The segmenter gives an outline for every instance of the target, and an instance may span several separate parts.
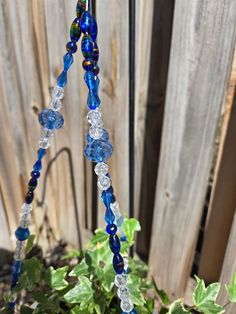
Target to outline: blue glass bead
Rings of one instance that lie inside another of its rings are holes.
[[[91,35],[90,34],[92,33],[93,23],[93,18],[91,14],[87,11],[84,11],[82,15],[81,14],[80,24],[80,28],[82,32],[82,33],[87,34]]]
[[[12,267],[12,288],[17,284],[19,277],[20,271],[21,273],[22,265],[22,261],[20,260],[16,260],[18,261],[14,261]]]
[[[117,226],[114,224],[108,224],[106,227],[106,232],[111,235],[114,235],[117,231]]]
[[[118,228],[119,227],[123,224],[124,220],[124,218],[121,214],[118,218],[117,220],[116,218],[116,222]]]
[[[113,189],[111,185],[107,190],[103,191],[101,195],[101,198],[103,202],[106,207],[110,208],[110,204],[115,202],[115,197],[113,193]]]
[[[32,171],[31,173],[31,177],[34,178],[38,179],[40,176],[40,172],[38,171]]]
[[[98,31],[96,19],[92,16],[92,24],[91,37],[93,41],[94,43],[95,41],[96,40]]]
[[[119,253],[115,253],[113,257],[113,267],[116,273],[118,274],[122,274],[124,269],[124,262],[123,258]]]
[[[93,48],[93,42],[90,36],[86,35],[84,35],[81,43],[81,48],[83,56],[88,59],[89,58],[92,56]]]
[[[97,93],[96,93],[89,91],[87,102],[87,105],[90,110],[94,110],[100,106],[101,102],[101,101]]]
[[[106,223],[111,224],[113,224],[115,220],[115,217],[112,211],[109,207],[107,207],[105,213],[104,220],[105,218]]]
[[[109,244],[110,248],[113,253],[118,253],[120,252],[121,244],[120,246],[120,241],[117,235],[116,234],[114,235],[110,235],[109,240]]]
[[[71,41],[66,44],[66,48],[68,52],[75,53],[77,50],[77,45],[75,41]]]
[[[103,128],[103,130],[102,139],[107,142],[109,141],[109,135],[106,129]]]
[[[93,73],[93,74],[97,76],[99,74],[100,70],[99,66],[97,64],[95,65],[91,68],[91,70]]]
[[[36,178],[31,178],[28,183],[28,186],[29,190],[33,190],[37,187],[37,183],[38,183]]]
[[[73,62],[74,61],[73,56],[73,55],[69,52],[65,54],[63,58],[64,66],[64,71],[67,71],[69,69]]]
[[[71,25],[70,32],[70,37],[72,41],[76,41],[76,43],[79,39],[81,35],[80,24],[80,20],[77,16],[76,20],[75,18]]]
[[[61,87],[64,87],[67,83],[67,71],[63,70],[59,76],[58,75],[57,81],[57,85]]]
[[[64,123],[64,121],[63,117],[60,112],[52,110],[53,109],[46,109],[42,111],[41,112],[39,115],[39,121],[42,126],[46,128],[51,130],[56,129],[58,129],[62,127]]]
[[[40,148],[40,150],[39,148],[37,152],[38,158],[38,160],[40,160],[44,157],[46,153],[46,149]]]
[[[112,145],[108,143],[101,139],[97,139],[99,140],[95,140],[90,143],[87,144],[85,148],[84,153],[87,159],[92,161],[95,162],[102,162],[106,160],[111,157],[113,150],[113,149]]]
[[[93,61],[97,62],[99,58],[99,50],[96,42],[94,42],[93,45],[93,50],[91,58]]]
[[[121,243],[122,242],[126,242],[127,240],[127,239],[126,235],[122,236],[120,238]]]
[[[15,232],[15,234],[16,238],[20,241],[24,241],[29,238],[30,233],[29,228],[26,228],[18,227]]]
[[[92,71],[89,71],[85,73],[84,78],[84,79],[89,90],[90,91],[96,92],[98,89],[100,81],[98,77],[95,75],[94,74]]]
[[[9,310],[10,309],[14,309],[14,308],[16,304],[16,302],[9,302],[8,305]]]
[[[92,71],[94,74],[93,70],[95,66],[95,62],[94,61],[85,59],[84,61],[83,59],[82,65],[84,70],[88,72],[88,71]]]
[[[34,198],[34,192],[31,190],[30,190],[26,193],[25,197],[25,201],[27,204],[31,204]]]
[[[33,166],[34,171],[39,172],[42,168],[42,164],[41,160],[37,160],[35,164]]]
[[[77,17],[80,17],[85,10],[86,8],[86,0],[79,0],[76,7],[76,13]]]

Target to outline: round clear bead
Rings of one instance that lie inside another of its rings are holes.
[[[42,137],[46,137],[49,138],[53,136],[54,132],[54,130],[46,129],[48,128],[43,128],[42,135]]]
[[[20,226],[23,228],[27,228],[29,225],[29,217],[25,218],[22,218],[20,222]]]
[[[121,307],[122,311],[127,312],[133,311],[131,310],[135,307],[134,306],[132,302],[128,297],[127,299],[125,299],[121,300]]]
[[[109,168],[107,164],[103,162],[98,162],[100,163],[97,163],[94,169],[95,173],[99,176],[105,175],[109,172],[108,171]]]
[[[52,98],[56,98],[60,100],[63,99],[64,95],[64,88],[63,88],[59,86],[55,86],[52,92]]]
[[[111,181],[109,177],[105,176],[99,176],[98,179],[97,185],[99,189],[103,191],[107,190],[110,186],[111,185]]]
[[[89,134],[93,139],[97,139],[101,138],[101,137],[103,133],[103,129],[100,127],[94,126],[92,125],[89,129]]]
[[[119,275],[118,273],[115,278],[115,281],[114,282],[116,286],[120,288],[122,287],[126,287],[127,281],[127,275],[123,274]]]
[[[129,291],[127,287],[123,287],[125,288],[119,288],[117,292],[118,297],[122,300],[126,300],[129,299],[130,296]]]
[[[14,255],[14,259],[16,260],[20,260],[24,259],[24,247],[25,241],[18,241],[17,239],[16,245],[16,249]]]
[[[102,115],[100,111],[100,110],[95,109],[97,110],[92,110],[88,112],[87,117],[88,122],[92,125],[101,127],[103,126]]]
[[[47,137],[41,137],[39,140],[39,147],[45,149],[49,148],[50,147],[49,138]]]
[[[56,98],[52,98],[50,105],[51,105],[52,110],[57,111],[61,110],[62,106],[62,103],[60,99]]]
[[[119,204],[118,202],[114,202],[113,204],[112,202],[110,206],[112,211],[113,211],[114,215],[118,215],[116,216],[120,215],[120,211]]]
[[[29,214],[32,210],[32,204],[30,204],[24,203],[21,208],[22,210],[22,215],[25,214]]]

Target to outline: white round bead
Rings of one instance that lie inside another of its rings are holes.
[[[100,111],[98,110],[92,110],[88,112],[87,117],[88,122],[92,125],[102,127],[103,125],[102,119],[102,115]]]
[[[49,138],[47,137],[41,137],[39,140],[39,147],[45,149],[49,148],[50,147]]]
[[[18,241],[17,239],[16,245],[16,249],[14,255],[14,259],[16,260],[20,260],[24,259],[24,247],[25,241]]]
[[[52,110],[57,111],[61,110],[62,106],[62,103],[60,99],[56,98],[52,98],[50,105],[51,105]]]
[[[110,186],[111,185],[111,181],[109,177],[105,176],[99,176],[98,179],[97,185],[99,189],[103,191],[107,190]]]
[[[44,128],[43,127],[42,133],[42,137],[46,137],[49,138],[53,136],[54,132],[55,131],[50,129]]]
[[[103,133],[103,129],[100,127],[94,126],[92,125],[89,129],[89,136],[90,134],[91,138],[96,139],[102,138],[101,137]]]
[[[94,169],[95,173],[99,176],[105,175],[109,172],[108,171],[109,168],[107,164],[103,162],[98,162],[100,163],[97,163]]]
[[[119,275],[118,273],[115,278],[115,281],[114,282],[117,287],[122,288],[120,287],[125,287],[127,283],[127,275],[123,274]]]
[[[126,300],[129,299],[130,296],[129,291],[127,287],[123,287],[125,288],[119,288],[117,292],[118,297],[122,300]]]
[[[64,95],[64,88],[63,88],[59,86],[55,86],[52,92],[52,98],[56,98],[60,100],[63,99]]]
[[[131,310],[135,307],[134,306],[132,302],[128,297],[127,299],[125,299],[121,300],[121,307],[122,311],[127,312],[133,311]]]

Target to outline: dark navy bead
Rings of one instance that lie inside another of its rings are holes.
[[[95,39],[96,41],[98,31],[96,19],[92,16],[92,24],[91,37],[94,42],[95,42]]]
[[[97,76],[99,74],[100,70],[99,66],[97,64],[93,66],[91,70],[93,73],[93,74]]]
[[[76,41],[76,43],[79,39],[81,35],[80,24],[80,20],[81,19],[77,18],[72,22],[70,30],[70,37],[72,41]]]
[[[31,204],[34,198],[34,192],[31,190],[30,190],[26,193],[25,197],[25,201],[27,204]]]
[[[41,160],[37,160],[33,166],[33,168],[35,172],[39,172],[42,168],[42,164]]]
[[[58,76],[57,81],[57,85],[63,88],[67,83],[67,71],[63,70],[61,74]]]
[[[18,227],[15,232],[15,234],[16,238],[20,241],[24,241],[29,238],[30,233],[29,228],[26,228]]]
[[[106,227],[106,232],[111,235],[114,235],[117,231],[117,226],[114,224],[108,224]]]
[[[20,260],[16,260],[18,261],[14,261],[12,267],[12,287],[13,289],[16,285],[18,281],[20,272],[21,272],[22,266],[22,261]]]
[[[120,237],[120,241],[123,242],[127,241],[127,237],[125,235]]]
[[[36,178],[31,178],[28,183],[28,186],[29,190],[33,190],[32,191],[37,187],[37,183],[38,183]]]
[[[76,7],[76,13],[77,17],[80,17],[85,10],[86,8],[86,0],[79,0]]]
[[[70,52],[69,52],[65,54],[63,58],[64,66],[64,70],[67,71],[69,69],[73,62],[74,61],[73,56]]]
[[[38,171],[32,171],[31,173],[31,177],[34,178],[38,179],[40,176],[40,172]]]
[[[99,85],[100,81],[98,77],[95,75],[94,74],[92,71],[89,71],[85,73],[84,78],[84,79],[89,90],[90,91],[97,92]]]
[[[119,237],[115,234],[116,235],[110,235],[109,240],[109,244],[110,248],[113,253],[119,253],[120,251],[121,246],[120,243]]]
[[[42,111],[41,111],[39,115],[39,121],[42,126],[46,128],[51,130],[56,129],[58,129],[62,127],[64,123],[64,121],[63,117],[60,112],[52,110],[53,109],[46,109]]]
[[[82,33],[86,34],[90,34],[89,35],[92,33],[93,23],[93,18],[91,14],[87,11],[86,11],[81,15],[80,24],[80,28],[82,32]]]
[[[97,62],[99,58],[99,50],[96,42],[94,42],[93,45],[93,50],[91,58],[93,61]]]
[[[37,152],[38,158],[40,160],[44,157],[46,153],[46,149],[40,148],[40,150],[39,148]]]
[[[77,45],[75,41],[71,41],[66,44],[66,48],[68,52],[75,53],[77,50]]]
[[[10,309],[14,309],[14,308],[16,304],[16,302],[8,302],[8,308]]]
[[[115,220],[115,216],[112,210],[108,207],[106,209],[104,218],[107,224],[113,224]]]
[[[82,63],[83,69],[86,71],[92,71],[93,73],[93,68],[95,67],[95,63],[94,61],[85,59]]]
[[[81,48],[83,56],[88,59],[89,58],[92,56],[93,48],[93,42],[90,36],[86,35],[84,35],[81,43]]]
[[[113,257],[113,267],[116,273],[118,274],[122,274],[124,269],[124,262],[123,258],[119,253],[115,253]]]
[[[97,93],[98,92],[91,92],[90,90],[88,96],[87,101],[87,105],[90,110],[94,110],[100,106],[101,102],[101,101]]]

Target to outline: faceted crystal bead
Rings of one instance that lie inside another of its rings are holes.
[[[39,142],[39,147],[44,148],[42,149],[46,149],[50,147],[50,145],[49,138],[47,137],[42,137],[40,138],[38,144]]]
[[[37,160],[33,166],[34,171],[38,172],[39,171],[42,169],[42,164],[41,160]]]
[[[124,286],[124,287],[118,289],[117,293],[118,297],[122,300],[125,300],[129,298],[130,296],[128,288]]]
[[[109,177],[107,176],[101,175],[103,176],[99,176],[98,179],[97,185],[100,190],[105,191],[110,187],[111,183],[111,181]]]
[[[37,152],[38,158],[38,160],[40,160],[45,156],[46,152],[46,150],[42,148],[40,148],[40,150],[39,148]]]
[[[102,162],[98,163],[97,163],[94,169],[95,173],[99,176],[105,175],[104,176],[108,173],[109,166],[108,168],[108,165],[106,163]]]
[[[77,45],[75,41],[71,41],[66,44],[66,48],[68,52],[75,53],[77,50]]]
[[[63,70],[61,74],[58,76],[57,81],[58,86],[63,87],[67,84],[67,71]]]
[[[89,71],[85,73],[84,78],[84,79],[89,90],[90,91],[97,92],[99,85],[100,80],[99,79],[98,77],[94,75],[92,71]]]
[[[28,238],[30,234],[29,228],[26,228],[18,227],[16,230],[15,234],[17,239],[20,241],[24,241],[24,240],[28,239]]]
[[[90,36],[86,35],[84,35],[81,43],[81,48],[83,56],[87,59],[88,59],[92,56],[93,48],[93,42]]]
[[[123,257],[124,261],[124,270],[127,271],[128,269],[128,259],[125,255],[125,257]]]
[[[42,111],[41,112],[39,115],[39,121],[42,126],[46,128],[51,130],[56,129],[58,129],[62,127],[64,123],[64,119],[62,115],[57,111],[55,111],[51,109],[46,109]]]
[[[32,204],[30,204],[24,203],[21,208],[22,212],[22,214],[29,214],[32,210]]]
[[[95,162],[102,162],[106,160],[111,157],[113,150],[113,149],[112,145],[101,139],[97,139],[99,140],[93,140],[87,144],[85,148],[84,153],[87,159],[92,161]]]
[[[80,20],[81,19],[78,18],[74,19],[74,20],[71,25],[70,32],[70,37],[72,41],[76,41],[76,43],[79,39],[81,35],[80,24]]]
[[[118,274],[122,274],[123,272],[124,266],[124,262],[122,257],[119,253],[115,253],[113,257],[113,267],[116,273]]]
[[[108,225],[109,224],[113,224],[115,219],[115,217],[113,213],[109,207],[106,208],[106,209],[104,218]]]
[[[18,241],[17,239],[17,243],[14,255],[14,260],[20,260],[24,259],[24,241]]]
[[[22,265],[22,261],[20,260],[16,260],[13,262],[12,271],[12,289],[17,284],[19,277],[19,275],[21,271]]]
[[[120,304],[122,311],[130,313],[128,312],[132,311],[134,306],[132,302],[128,297],[127,299],[125,299],[121,300],[121,306]]]
[[[25,228],[27,228],[29,225],[29,220],[30,216],[28,215],[23,215],[21,216],[20,227]]]
[[[119,288],[122,288],[126,287],[127,283],[127,275],[123,274],[119,275],[119,274],[115,276],[115,282],[114,280],[115,285]]]
[[[68,70],[72,64],[74,60],[73,61],[73,57],[72,53],[69,52],[65,54],[63,58],[64,68],[65,71],[69,71]]]
[[[62,106],[62,103],[60,99],[56,98],[53,99],[53,97],[50,103],[52,110],[57,111],[61,110]]]
[[[92,125],[89,129],[89,134],[92,138],[96,140],[97,139],[101,138],[103,133],[103,129],[100,127],[94,126]]]
[[[113,253],[119,253],[120,251],[120,241],[117,235],[116,234],[114,235],[110,235],[109,240],[109,244],[110,248]]]
[[[93,18],[91,14],[87,11],[85,11],[82,15],[80,21],[80,27],[81,31],[85,34],[90,34],[92,33],[93,23]]]
[[[86,0],[79,0],[77,3],[76,9],[76,13],[77,17],[81,17],[82,13],[85,11],[86,7]]]
[[[64,95],[64,88],[63,88],[59,86],[55,86],[52,92],[52,98],[56,98],[60,100],[63,99]]]
[[[91,125],[100,126],[100,127],[103,126],[102,117],[101,111],[98,109],[94,110],[90,110],[87,115],[87,119],[88,121]]]
[[[117,226],[114,224],[108,224],[106,227],[106,232],[111,235],[114,235],[117,231]]]
[[[101,103],[101,101],[97,93],[89,91],[88,97],[87,100],[87,105],[89,109],[93,110],[99,107]]]
[[[110,205],[110,206],[112,210],[116,217],[117,216],[121,213],[120,212],[119,203],[117,202],[115,202]]]
[[[115,215],[115,219],[117,227],[123,226],[122,225],[124,221],[124,219],[123,215],[119,214],[120,215]]]
[[[115,197],[113,193],[113,189],[111,185],[109,188],[109,189],[106,190],[102,192],[101,198],[102,198],[104,205],[108,208],[110,208],[110,204],[114,202],[115,201]]]

